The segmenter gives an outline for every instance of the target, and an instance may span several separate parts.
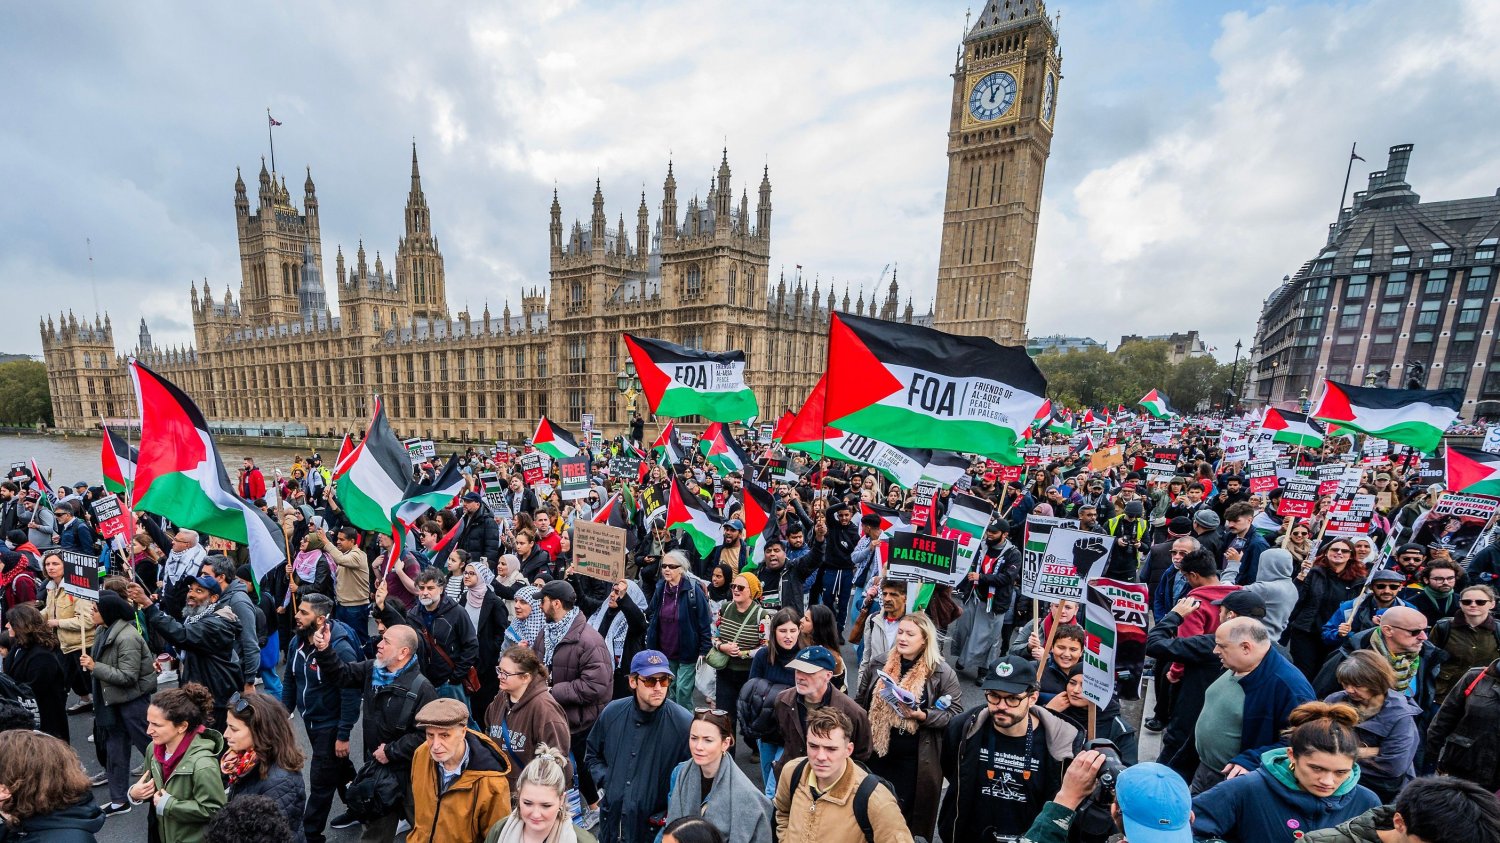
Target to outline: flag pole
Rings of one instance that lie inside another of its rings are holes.
[[[1348,187],[1352,173],[1352,165],[1355,160],[1365,160],[1356,154],[1357,141],[1351,145],[1351,151],[1346,170],[1346,177],[1341,195],[1340,205],[1335,220],[1336,225],[1344,209],[1344,204],[1347,198]]]
[[[274,175],[276,168],[274,157],[274,138],[273,134],[274,122],[270,112],[269,107],[266,110],[268,121],[268,138],[270,150],[271,166],[271,170]]]

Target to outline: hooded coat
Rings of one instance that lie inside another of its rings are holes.
[[[147,753],[147,772],[157,789],[166,791],[168,798],[158,810],[160,838],[171,843],[201,843],[206,825],[227,802],[219,761],[226,745],[219,732],[206,728],[194,737],[168,779],[163,780],[163,769],[153,753]]]
[[[1287,747],[1265,752],[1258,769],[1249,774],[1226,780],[1194,798],[1192,804],[1194,815],[1192,826],[1195,839],[1220,839],[1233,843],[1240,841],[1251,843],[1289,839],[1290,830],[1309,831],[1331,827],[1360,815],[1380,804],[1379,797],[1359,784],[1360,769],[1357,763],[1347,780],[1329,797],[1318,797],[1301,788],[1290,768]]]
[[[273,764],[263,775],[259,770],[252,771],[227,788],[227,797],[229,801],[248,796],[265,796],[274,802],[285,818],[292,833],[287,843],[302,843],[305,839],[303,817],[306,793],[302,774]]]
[[[0,843],[95,843],[96,835],[104,826],[106,818],[95,803],[91,792],[86,792],[79,802],[51,813],[25,818],[13,828],[0,821]]]
[[[1292,611],[1296,605],[1298,597],[1297,583],[1293,578],[1293,559],[1289,552],[1279,547],[1263,551],[1259,558],[1259,568],[1256,580],[1245,587],[1245,590],[1260,596],[1266,605],[1266,614],[1263,620],[1273,641],[1279,640],[1290,622]]]
[[[1304,836],[1303,843],[1381,843],[1380,830],[1394,830],[1393,820],[1395,812],[1394,806],[1379,806],[1331,828],[1319,829]]]
[[[230,607],[216,603],[200,613],[186,615],[181,623],[154,604],[145,608],[143,614],[148,627],[177,648],[182,657],[181,682],[200,682],[210,690],[217,706],[223,706],[233,694],[243,688],[243,673],[238,663],[236,644],[239,639],[239,620]]]
[[[567,716],[543,680],[533,679],[519,700],[512,702],[508,694],[498,694],[483,715],[489,729],[489,735],[508,756],[512,766],[510,781],[513,788],[520,772],[535,756],[538,745],[543,744],[567,752],[571,740]],[[572,780],[571,757],[563,763],[565,775]]]
[[[1379,748],[1379,755],[1361,760],[1361,768],[1368,787],[1393,794],[1416,775],[1415,764],[1421,740],[1421,731],[1417,723],[1423,712],[1409,697],[1395,690],[1389,690],[1380,711],[1357,726],[1356,731],[1362,746]],[[1347,702],[1347,692],[1341,691],[1326,697],[1329,703]]]
[[[613,690],[614,662],[607,645],[585,616],[580,612],[555,646],[550,670],[552,694],[558,704],[564,707],[571,733],[585,731],[593,725],[610,699]],[[531,646],[537,654],[545,653],[545,628]]]
[[[701,774],[691,758],[673,768],[665,820],[669,824],[679,817],[702,816],[723,833],[727,843],[770,843],[774,839],[775,817],[772,804],[739,767],[731,756],[726,756],[720,764],[707,799],[701,793]]]

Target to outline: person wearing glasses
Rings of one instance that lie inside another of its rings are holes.
[[[1325,622],[1322,635],[1326,644],[1336,646],[1349,635],[1373,628],[1385,611],[1396,606],[1412,607],[1398,596],[1405,585],[1405,579],[1400,572],[1392,570],[1381,570],[1373,574],[1368,593],[1343,601],[1333,615]]]
[[[1321,635],[1323,626],[1335,613],[1342,602],[1354,598],[1362,587],[1368,571],[1363,564],[1354,559],[1352,542],[1338,537],[1326,543],[1321,552],[1311,563],[1305,563],[1295,576],[1299,595],[1292,612],[1285,639],[1293,661],[1306,676],[1315,678],[1329,651]]]
[[[1311,538],[1311,528],[1306,521],[1299,522],[1289,515],[1285,520],[1285,534],[1276,540],[1276,546],[1289,552],[1298,566],[1304,563],[1313,555],[1314,548]]]
[[[1448,556],[1435,554],[1419,574],[1419,583],[1407,585],[1400,594],[1401,598],[1424,614],[1429,625],[1434,625],[1442,619],[1451,618],[1459,613],[1460,605],[1455,589],[1465,573],[1460,565]]]
[[[289,724],[290,714],[282,704],[269,694],[252,693],[244,694],[236,693],[229,701],[226,726],[223,735],[227,748],[220,761],[220,770],[227,779],[227,797],[229,801],[256,795],[269,797],[275,802],[292,832],[288,843],[303,843],[305,837],[303,824],[305,789],[301,772],[304,755]]]
[[[689,757],[688,744],[692,714],[667,696],[674,679],[674,669],[665,653],[649,649],[634,655],[630,670],[631,696],[608,703],[588,737],[585,761],[602,793],[599,823],[593,830],[600,843],[647,843],[656,837],[667,805],[670,770]]]
[[[94,555],[97,547],[95,535],[84,519],[78,517],[75,513],[74,507],[79,505],[76,501],[58,504],[54,510],[57,525],[55,542],[62,550]]]
[[[952,719],[946,730],[942,758],[942,771],[949,784],[938,818],[938,831],[944,840],[1018,839],[1061,786],[1065,767],[1082,748],[1084,734],[1059,715],[1036,704],[1038,695],[1037,663],[1017,655],[1003,656],[987,671],[979,687],[985,692],[985,705]]]
[[[1421,741],[1421,732],[1416,723],[1422,712],[1410,698],[1394,689],[1395,675],[1387,662],[1376,653],[1366,650],[1353,653],[1338,667],[1336,677],[1343,689],[1327,697],[1325,703],[1347,703],[1358,710],[1360,721],[1355,727],[1361,746],[1358,757],[1361,770],[1361,784],[1375,792],[1383,804],[1391,804],[1403,786],[1416,776],[1415,764]]]
[[[1458,595],[1458,615],[1440,619],[1433,625],[1430,635],[1431,643],[1447,653],[1449,657],[1439,670],[1435,688],[1438,701],[1446,700],[1449,692],[1467,671],[1487,665],[1500,657],[1500,627],[1494,616],[1497,603],[1494,589],[1486,585],[1470,585]]]
[[[708,596],[699,581],[684,575],[689,559],[681,550],[672,550],[663,557],[659,567],[660,578],[651,600],[647,614],[650,620],[647,630],[646,647],[665,653],[674,675],[670,698],[685,710],[692,706],[697,658],[707,655],[712,645],[711,614]]]
[[[521,771],[532,763],[542,745],[564,749],[570,746],[571,739],[568,722],[563,709],[550,692],[548,671],[535,651],[527,644],[508,648],[500,658],[496,669],[500,692],[483,715],[489,734],[508,756],[511,762],[510,778],[513,791],[518,788]],[[569,781],[573,779],[571,765],[566,758],[562,762]]]
[[[714,628],[713,650],[719,655],[710,654],[707,662],[716,669],[715,705],[726,712],[732,731],[736,720],[737,704],[741,691],[748,681],[753,653],[764,644],[763,626],[770,616],[759,604],[761,592],[759,580],[752,572],[733,576],[729,587],[730,599],[720,609]]]
[[[733,722],[725,710],[714,708],[696,708],[691,722],[688,741],[689,759],[678,764],[671,772],[665,821],[669,823],[681,817],[702,816],[720,830],[728,843],[772,843],[774,830],[774,813],[770,801],[734,762],[732,751],[734,740]]]
[[[1394,606],[1384,612],[1377,627],[1349,636],[1324,664],[1313,683],[1314,689],[1322,698],[1340,689],[1336,676],[1338,667],[1351,653],[1361,650],[1373,650],[1388,661],[1396,675],[1395,689],[1411,698],[1423,711],[1421,725],[1425,726],[1436,709],[1436,680],[1442,665],[1450,656],[1429,641],[1425,618],[1418,610],[1405,606]]]

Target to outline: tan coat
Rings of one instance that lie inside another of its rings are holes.
[[[367,556],[363,550],[357,547],[347,554],[342,553],[336,545],[327,547],[327,552],[338,568],[334,586],[337,603],[342,606],[358,607],[368,605],[371,599],[370,570]]]
[[[59,621],[55,629],[63,654],[72,654],[91,647],[94,639],[94,625],[92,620],[93,602],[76,598],[59,587],[48,588],[42,614],[46,619]]]
[[[868,774],[851,761],[846,761],[846,771],[839,781],[814,804],[808,787],[816,782],[811,764],[807,764],[800,781],[793,783],[791,772],[798,762],[794,761],[779,779],[774,802],[778,840],[782,843],[867,843],[853,812],[854,797],[859,784]],[[874,836],[873,843],[912,843],[913,838],[894,795],[885,787],[878,787],[869,795],[868,816]]]
[[[413,827],[407,839],[424,843],[473,843],[511,812],[511,793],[507,776],[510,771],[510,764],[504,753],[490,738],[472,730],[466,730],[469,754],[468,766],[445,792],[439,794],[439,773],[430,753],[430,743],[424,742],[413,755],[411,771]]]

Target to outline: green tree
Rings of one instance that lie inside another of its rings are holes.
[[[1211,408],[1224,404],[1224,393],[1230,386],[1231,368],[1209,356],[1191,357],[1177,364],[1169,362],[1169,346],[1163,342],[1133,342],[1112,353],[1096,347],[1070,353],[1046,352],[1035,359],[1048,381],[1048,396],[1057,404],[1073,408],[1125,406],[1131,408],[1153,388],[1164,391],[1174,407],[1185,413],[1194,412],[1201,403]]]
[[[54,422],[49,386],[45,367],[42,363],[28,360],[0,364],[0,426],[31,426],[41,423],[51,426]]]

